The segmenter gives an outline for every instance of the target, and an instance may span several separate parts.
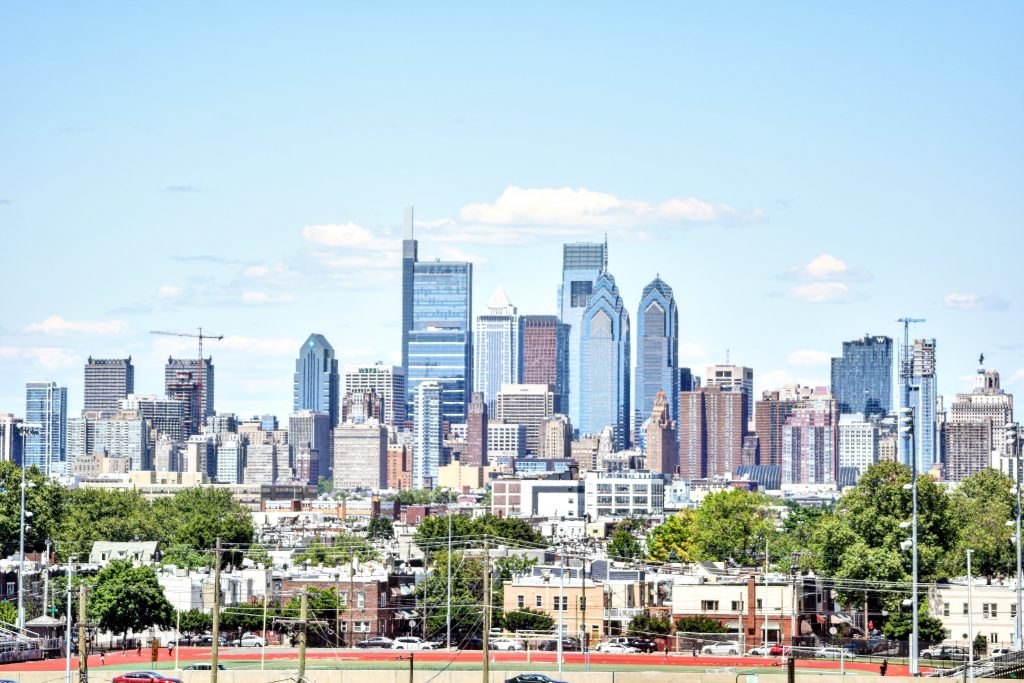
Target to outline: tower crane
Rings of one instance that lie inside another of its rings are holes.
[[[218,341],[225,339],[223,335],[214,335],[204,332],[203,328],[199,326],[197,333],[172,331],[151,331],[152,334],[198,339],[198,376],[197,397],[198,409],[197,413],[199,422],[196,432],[205,424],[205,410],[206,404],[203,393],[203,377],[205,370],[203,363],[203,339]]]

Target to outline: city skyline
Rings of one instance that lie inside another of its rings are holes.
[[[161,35],[153,34],[149,18],[103,9],[4,8],[0,57],[13,66],[4,91],[16,105],[0,113],[7,163],[0,168],[0,227],[14,255],[1,277],[8,292],[34,291],[9,303],[0,331],[0,411],[23,414],[26,381],[53,381],[68,388],[68,415],[83,408],[82,370],[87,358],[133,358],[137,394],[163,394],[163,362],[197,355],[187,340],[151,337],[149,330],[207,327],[226,338],[203,349],[217,367],[217,409],[244,415],[289,415],[295,351],[312,331],[332,341],[340,365],[400,364],[401,209],[416,204],[421,258],[473,262],[474,319],[499,285],[524,315],[556,314],[563,242],[608,240],[608,261],[628,311],[636,312],[643,286],[658,273],[674,290],[680,318],[680,365],[702,375],[704,366],[729,361],[755,369],[755,396],[790,381],[828,385],[830,357],[840,356],[842,342],[868,334],[900,338],[896,317],[928,318],[911,333],[939,342],[938,394],[948,398],[970,389],[976,358],[982,350],[1009,392],[1024,387],[1024,347],[1012,248],[1021,212],[1019,97],[1007,86],[1024,63],[1010,33],[1022,10],[1007,4],[982,15],[967,8],[895,7],[886,26],[853,8],[702,8],[693,23],[680,8],[641,14],[602,8],[579,27],[535,33],[540,50],[516,52],[514,68],[494,29],[441,7],[428,18],[436,34],[457,40],[476,56],[468,89],[452,56],[415,50],[417,7],[397,26],[361,9],[327,9],[300,42],[269,11],[252,10],[253,35],[283,37],[285,47],[271,56],[233,40],[232,79],[217,37],[192,35],[184,15],[160,15]],[[335,54],[313,58],[311,47],[344,24],[361,29]],[[500,15],[504,32],[537,28],[531,8]],[[164,72],[193,97],[168,102],[162,81],[137,75]],[[391,46],[357,74],[346,68],[374,43]],[[692,33],[683,25],[735,25],[733,12],[747,17],[733,32]],[[255,157],[251,141],[282,142],[282,129],[294,143]],[[396,115],[399,93],[422,104],[413,118]],[[230,34],[231,11],[212,11],[210,25]],[[620,41],[593,41],[594,32],[615,31],[631,39]],[[127,235],[137,240],[132,250],[101,247]],[[168,49],[184,40],[194,47],[186,56]],[[909,25],[919,40],[911,51],[904,42]],[[106,28],[81,34],[82,22]]]

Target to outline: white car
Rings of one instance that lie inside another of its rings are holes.
[[[831,659],[849,659],[855,657],[855,654],[842,648],[832,647],[822,647],[814,652],[814,656],[818,658]]]
[[[489,648],[496,650],[511,651],[518,651],[523,649],[522,643],[514,639],[505,637],[495,637],[489,639]]]
[[[740,650],[738,642],[734,642],[726,641],[717,643],[706,645],[701,650],[704,655],[738,655]]]
[[[239,644],[242,647],[266,647],[266,640],[260,636],[250,635],[240,639]]]
[[[748,656],[765,657],[769,656],[770,646],[766,645],[764,646],[757,646],[752,648],[748,650],[747,654]]]
[[[637,648],[618,642],[605,642],[597,646],[596,651],[602,653],[634,653],[638,652]]]
[[[418,637],[412,636],[407,637],[399,637],[393,640],[392,649],[397,650],[420,650],[433,649],[433,644]]]

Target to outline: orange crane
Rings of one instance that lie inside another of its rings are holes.
[[[151,331],[152,334],[190,338],[194,338],[198,340],[198,385],[197,389],[198,416],[199,424],[196,429],[196,434],[200,430],[205,423],[205,411],[206,403],[203,398],[203,377],[204,373],[203,358],[203,339],[218,341],[225,339],[223,335],[212,335],[204,332],[203,327],[198,327],[198,333],[169,331]]]

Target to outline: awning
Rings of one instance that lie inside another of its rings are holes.
[[[401,610],[396,613],[397,618],[406,620],[411,619],[418,618],[419,614],[415,611],[409,610],[410,611]]]

